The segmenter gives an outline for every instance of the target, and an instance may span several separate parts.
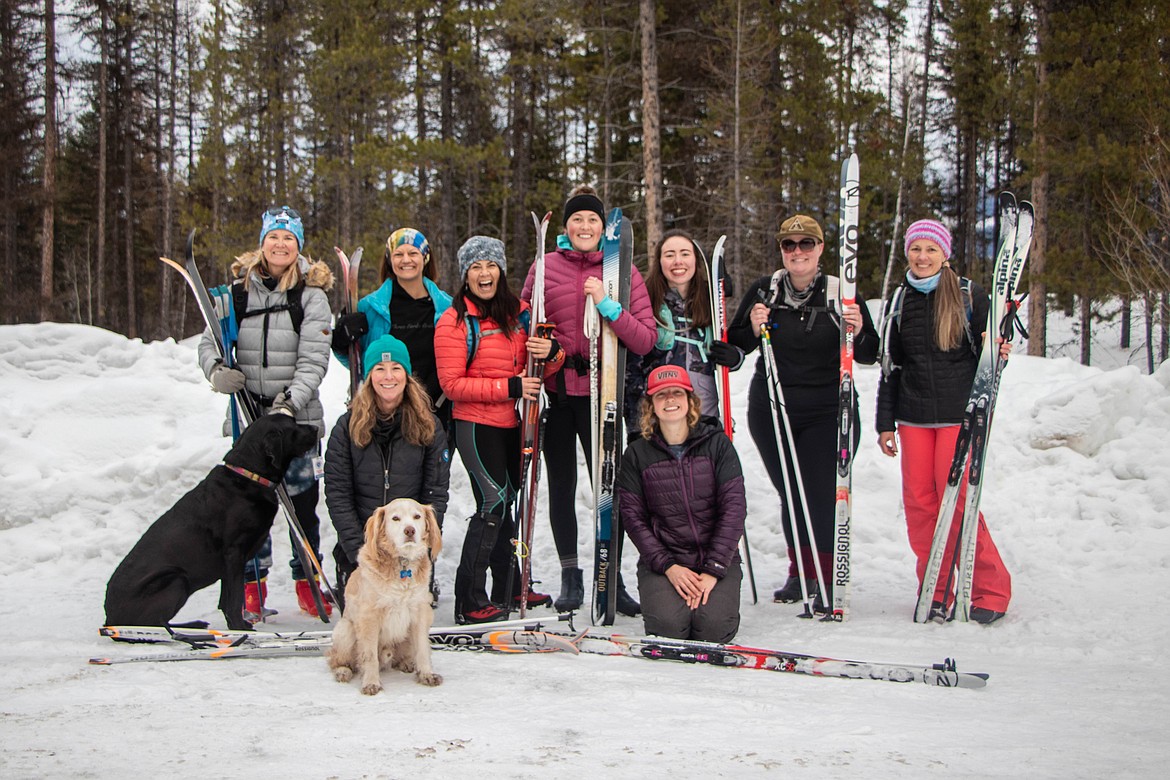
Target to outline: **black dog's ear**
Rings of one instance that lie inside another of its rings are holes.
[[[266,432],[261,445],[263,456],[270,465],[274,473],[283,473],[284,465],[284,460],[292,449],[289,445],[291,441],[291,437],[288,431],[280,430],[280,425],[272,425],[276,420],[275,416],[268,416],[258,419],[255,424],[261,424],[270,425],[273,429]]]

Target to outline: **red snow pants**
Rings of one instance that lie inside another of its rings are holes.
[[[897,430],[900,444],[903,501],[910,545],[917,559],[917,573],[920,589],[927,566],[938,514],[952,460],[959,429],[958,425],[936,428],[917,427],[900,423]],[[979,513],[971,605],[1005,613],[1011,597],[1011,578],[993,541],[981,513]],[[933,600],[951,604],[954,591],[953,582],[949,594],[946,589],[948,564],[952,560],[961,522],[966,489],[965,485],[959,495],[946,553]]]

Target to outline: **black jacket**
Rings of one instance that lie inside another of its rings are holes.
[[[793,407],[823,408],[832,415],[837,407],[840,365],[840,329],[835,314],[830,314],[826,307],[826,277],[822,275],[814,283],[814,290],[807,304],[798,309],[791,308],[773,309],[769,321],[773,326],[770,335],[779,377],[788,404]],[[755,281],[742,299],[729,332],[729,342],[749,353],[762,343],[752,330],[749,315],[752,306],[760,301],[760,290],[770,299],[771,275]],[[863,297],[858,293],[857,298],[864,324],[854,337],[854,361],[859,364],[873,364],[878,356],[879,338]],[[753,379],[753,389],[766,388],[764,360],[761,355]],[[754,403],[768,403],[767,392],[752,392]]]
[[[396,498],[410,498],[432,506],[441,525],[448,501],[450,463],[446,434],[438,418],[434,417],[435,439],[429,447],[414,446],[405,441],[397,424],[392,424],[388,440],[383,447],[375,438],[366,448],[359,448],[352,441],[349,431],[350,412],[346,412],[337,421],[330,436],[325,458],[325,496],[330,516],[338,536],[338,543],[352,564],[356,565],[358,552],[363,544],[365,523],[375,510]]]
[[[961,344],[953,350],[941,351],[934,342],[933,293],[921,293],[904,282],[905,290],[899,322],[890,327],[886,350],[896,368],[883,377],[879,387],[875,429],[880,433],[895,430],[895,421],[927,426],[961,424],[975,374],[989,307],[989,297],[979,285],[971,282],[971,340],[964,334]]]

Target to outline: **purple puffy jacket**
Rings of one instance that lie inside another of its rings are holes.
[[[743,534],[747,510],[744,480],[738,456],[729,438],[717,426],[699,423],[686,441],[681,459],[674,456],[660,436],[636,440],[625,450],[617,480],[620,514],[623,526],[640,553],[640,560],[656,573],[663,574],[674,563],[700,573],[708,573],[721,579],[729,566],[739,562],[738,543]]]
[[[564,249],[545,254],[545,290],[544,299],[546,320],[555,324],[555,336],[560,346],[565,350],[567,358],[563,373],[567,394],[571,396],[589,396],[589,373],[580,373],[570,366],[588,364],[589,342],[583,332],[586,295],[583,291],[585,280],[591,276],[602,278],[602,251],[584,253]],[[634,267],[632,274],[630,306],[611,324],[618,338],[632,352],[643,356],[652,349],[657,339],[657,327],[644,281],[639,271]],[[530,303],[535,265],[529,271],[521,297]],[[552,389],[558,384],[552,381]]]

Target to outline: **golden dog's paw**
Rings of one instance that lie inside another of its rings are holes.
[[[393,667],[394,668],[404,673],[412,673],[416,671],[416,665],[412,659],[399,659],[394,662]]]
[[[442,676],[436,673],[428,673],[418,672],[416,675],[416,681],[421,685],[432,687],[439,686],[442,682]]]
[[[362,686],[361,690],[362,694],[367,695],[375,695],[381,692],[384,689],[380,683],[373,683]]]
[[[333,674],[336,681],[343,683],[347,683],[353,678],[353,670],[346,666],[340,666],[333,669]]]

